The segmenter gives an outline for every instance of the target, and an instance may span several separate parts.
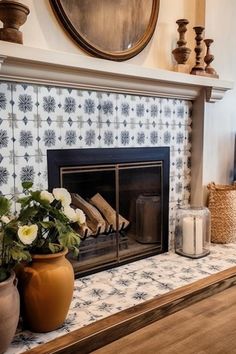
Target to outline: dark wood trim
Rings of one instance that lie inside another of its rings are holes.
[[[76,354],[81,353],[85,354],[102,347],[118,339],[165,317],[203,299],[220,292],[232,286],[236,285],[236,266],[229,269],[225,270],[193,283],[182,287],[133,307],[103,319],[44,344],[38,346],[32,350],[28,350],[25,354]]]
[[[152,10],[149,23],[146,30],[144,34],[136,44],[132,48],[122,51],[114,53],[100,50],[99,48],[93,45],[88,41],[78,32],[69,19],[62,5],[60,0],[49,0],[49,1],[54,12],[59,21],[61,22],[64,28],[70,35],[80,47],[88,53],[96,57],[111,60],[117,61],[121,61],[129,59],[133,57],[143,50],[150,40],[155,30],[159,12],[159,8],[160,0],[153,0]]]

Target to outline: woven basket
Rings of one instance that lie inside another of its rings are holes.
[[[208,207],[211,213],[211,242],[220,243],[225,243],[236,242],[236,185],[217,185],[214,183],[210,183],[207,187],[209,191]]]

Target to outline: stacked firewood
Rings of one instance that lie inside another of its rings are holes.
[[[83,210],[86,216],[86,224],[80,227],[79,233],[84,237],[93,236],[105,233],[109,233],[113,231],[125,229],[129,225],[129,221],[119,214],[117,219],[116,211],[112,207],[102,196],[101,194],[97,193],[91,198],[87,201],[77,194],[73,193],[71,195],[72,199],[72,203],[75,208],[79,208]]]

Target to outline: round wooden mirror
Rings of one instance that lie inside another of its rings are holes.
[[[159,11],[159,4],[160,0],[49,0],[56,14],[64,27],[74,39],[84,50],[97,57],[120,61],[128,59],[138,54],[147,44],[151,38],[155,29]]]

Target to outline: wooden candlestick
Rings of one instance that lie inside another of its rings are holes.
[[[201,62],[202,45],[201,44],[203,39],[202,34],[204,30],[204,27],[200,26],[197,26],[193,28],[196,34],[195,41],[196,39],[196,46],[194,50],[196,54],[196,63],[194,67],[192,68],[191,73],[191,74],[198,75],[204,75],[204,68]]]
[[[173,50],[172,53],[173,54],[175,59],[178,64],[182,64],[185,65],[189,57],[191,50],[192,49],[187,48],[186,45],[187,42],[185,40],[185,32],[187,31],[187,27],[186,27],[189,22],[187,19],[180,19],[175,22],[178,24],[179,39],[177,42],[178,47]]]
[[[3,23],[3,28],[0,29],[0,40],[23,44],[23,40],[22,33],[19,29],[25,22],[30,11],[27,6],[16,1],[10,0],[2,0],[0,3],[0,19]]]
[[[212,61],[214,60],[214,56],[210,53],[210,48],[211,44],[215,41],[212,39],[205,39],[204,41],[207,48],[207,50],[206,54],[204,58],[204,62],[206,63],[205,70],[206,75],[214,77],[219,78],[219,76],[216,71],[211,65]]]

